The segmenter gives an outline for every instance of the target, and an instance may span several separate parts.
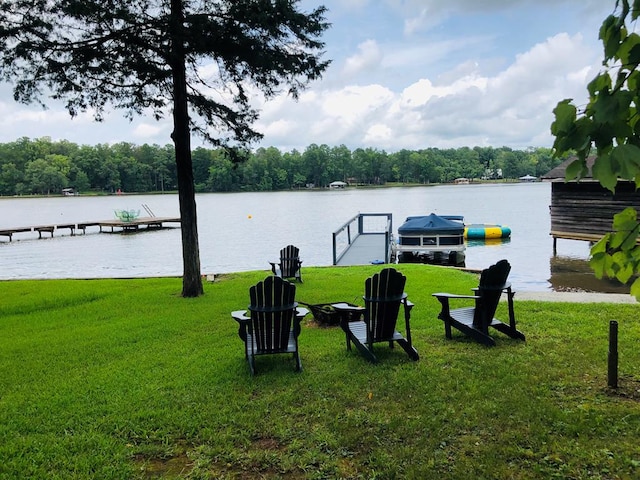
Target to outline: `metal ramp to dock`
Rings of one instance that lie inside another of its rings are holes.
[[[393,252],[392,213],[360,213],[348,221],[341,227],[333,233],[333,265],[362,265],[384,263],[391,263]]]

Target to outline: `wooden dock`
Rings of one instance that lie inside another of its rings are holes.
[[[38,232],[38,238],[42,238],[43,233],[49,233],[53,238],[54,232],[60,230],[69,230],[72,237],[78,231],[85,234],[88,227],[99,227],[99,232],[131,232],[139,230],[140,228],[153,229],[158,229],[163,228],[166,223],[175,223],[180,224],[180,217],[142,217],[130,221],[112,220],[105,220],[89,222],[39,225],[11,228],[0,229],[0,237],[8,237],[9,241],[13,241],[13,235],[18,233],[33,232]]]

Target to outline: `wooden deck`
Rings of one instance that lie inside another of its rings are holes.
[[[43,233],[49,233],[53,238],[54,232],[60,230],[69,230],[72,236],[76,234],[76,231],[81,231],[84,235],[88,227],[99,227],[99,232],[127,232],[136,231],[143,227],[147,229],[156,229],[163,228],[165,223],[175,223],[180,224],[180,217],[142,217],[128,222],[117,220],[106,220],[76,223],[54,224],[37,225],[22,227],[0,229],[0,237],[8,237],[9,241],[13,241],[13,235],[19,233],[34,232],[38,232],[38,238],[42,238]]]

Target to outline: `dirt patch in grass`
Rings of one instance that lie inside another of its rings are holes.
[[[184,476],[188,474],[193,467],[193,463],[185,453],[179,455],[165,458],[155,458],[142,455],[138,455],[135,460],[139,466],[144,478],[151,479],[178,476]]]
[[[253,442],[253,447],[259,450],[280,450],[282,447],[276,439],[268,437],[260,437]]]
[[[640,402],[640,379],[629,376],[621,376],[618,380],[618,388],[613,388],[607,387],[605,390],[608,395],[616,397],[623,398],[634,401]]]

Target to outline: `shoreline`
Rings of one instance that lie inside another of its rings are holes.
[[[637,300],[633,295],[629,294],[601,293],[593,292],[557,292],[553,291],[545,292],[523,291],[517,292],[513,300],[528,301],[561,302],[572,303],[606,303],[629,304],[638,304]]]

